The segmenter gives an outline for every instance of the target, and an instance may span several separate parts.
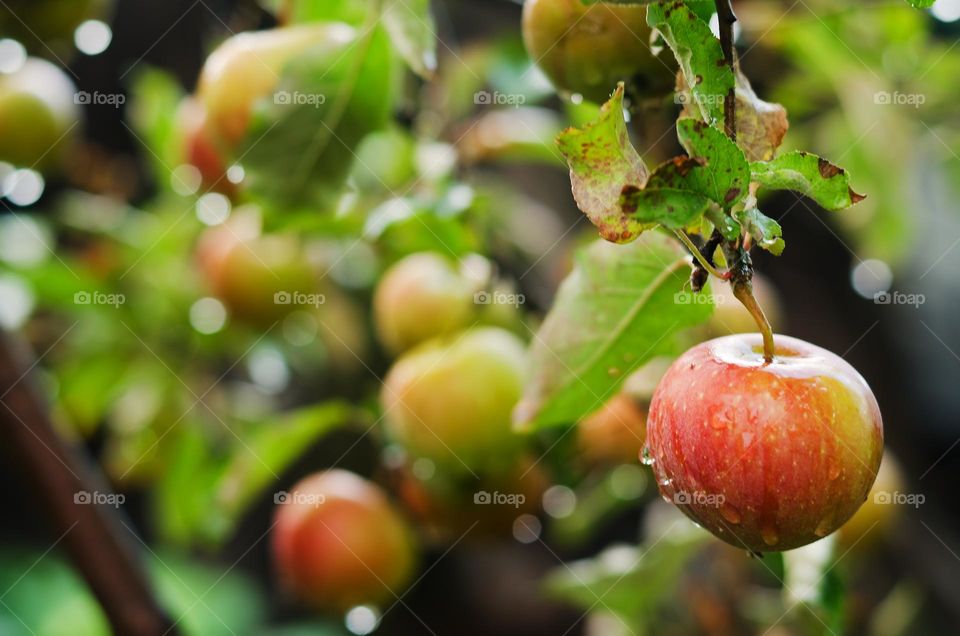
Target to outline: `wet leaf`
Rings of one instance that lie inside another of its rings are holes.
[[[775,255],[780,255],[785,247],[785,243],[782,237],[781,227],[778,222],[764,214],[754,207],[750,207],[734,214],[744,228],[753,238],[755,244]]]
[[[390,0],[384,8],[382,20],[385,28],[390,37],[394,47],[411,69],[423,78],[428,79],[432,77],[437,67],[436,42],[437,42],[436,27],[431,13],[429,0]]]

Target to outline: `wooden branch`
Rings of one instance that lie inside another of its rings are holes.
[[[0,441],[21,464],[23,475],[22,486],[29,489],[48,510],[57,536],[62,536],[62,543],[102,607],[116,636],[178,636],[175,625],[158,606],[140,564],[128,530],[124,528],[117,508],[85,501],[95,494],[108,495],[109,490],[103,477],[85,457],[67,444],[57,435],[41,394],[36,390],[25,353],[17,347],[11,336],[0,331]]]
[[[719,26],[719,37],[725,61],[736,78],[735,55],[733,29],[737,19],[732,6],[732,0],[715,0]],[[726,135],[736,141],[736,103],[735,88],[731,88],[724,99],[724,122]]]

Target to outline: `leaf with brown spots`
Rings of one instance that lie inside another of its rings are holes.
[[[695,119],[682,119],[677,122],[678,138],[690,156],[698,159],[703,163],[703,167],[688,171],[683,187],[705,195],[724,209],[730,209],[747,195],[750,178],[750,167],[742,151],[720,130]]]
[[[786,109],[779,104],[766,102],[759,98],[753,90],[748,79],[737,69],[736,104],[737,143],[744,152],[749,161],[768,161],[774,157],[784,138],[789,126]]]
[[[647,167],[630,142],[622,110],[623,86],[621,82],[609,101],[603,105],[599,118],[580,129],[570,128],[561,133],[557,140],[559,148],[569,164],[573,196],[579,207],[599,230],[603,239],[620,243],[633,240],[650,225],[625,212],[620,206],[621,194],[626,187],[642,188],[648,177]]]
[[[827,210],[840,210],[859,202],[866,197],[851,190],[847,173],[841,168],[824,159],[810,153],[796,151],[781,156],[769,162],[756,162],[751,164],[752,180],[764,188],[793,190],[809,197]]]

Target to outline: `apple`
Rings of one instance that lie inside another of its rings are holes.
[[[592,101],[604,103],[616,87],[618,81],[632,82],[639,88],[658,96],[671,91],[674,84],[675,65],[672,59],[655,55],[651,50],[650,41],[651,29],[646,23],[646,6],[616,6],[612,4],[585,5],[579,0],[527,0],[524,4],[522,23],[523,38],[530,57],[560,90],[580,94]]]
[[[374,293],[373,309],[377,333],[384,346],[393,353],[401,352],[432,337],[449,334],[470,327],[477,319],[477,307],[474,296],[489,278],[492,265],[482,256],[472,255],[457,262],[435,252],[419,252],[407,256],[393,264],[384,274]]]
[[[715,308],[707,324],[707,331],[712,337],[740,333],[752,333],[758,330],[755,320],[739,300],[733,295],[732,286],[726,282],[714,281],[711,284]],[[763,275],[754,273],[752,281],[754,295],[764,312],[773,330],[777,331],[783,329],[783,308],[779,293],[773,283]]]
[[[241,214],[225,223],[206,230],[197,243],[197,258],[200,271],[212,293],[219,298],[235,317],[255,326],[268,327],[295,309],[314,307],[303,305],[312,299],[320,301],[318,282],[297,238],[286,234],[260,235],[258,224]]]
[[[646,408],[638,401],[626,393],[620,393],[609,399],[605,404],[582,420],[577,426],[577,441],[580,455],[588,465],[621,464],[635,461],[643,447],[646,434]]]
[[[229,38],[208,57],[201,72],[197,93],[208,114],[210,128],[215,142],[232,151],[245,137],[256,102],[269,96],[279,84],[284,67],[299,55],[309,50],[332,51],[348,46],[355,39],[355,30],[346,24],[327,23],[284,27],[261,31],[240,33]]]
[[[511,411],[521,396],[526,378],[527,364],[524,343],[512,333],[493,327],[480,327],[446,338],[429,341],[403,355],[388,372],[381,394],[387,431],[411,456],[428,458],[445,470],[462,473],[496,472],[514,464],[523,438],[511,429]]]
[[[390,602],[409,585],[417,565],[417,550],[413,533],[407,522],[378,486],[348,471],[333,469],[307,476],[289,491],[278,496],[272,538],[272,551],[276,569],[284,586],[309,605],[326,612],[343,612],[357,605]]]
[[[792,549],[818,540],[842,526],[864,502],[879,468],[883,450],[882,422],[876,399],[863,378],[846,361],[826,350],[798,339],[777,334],[774,361],[765,364],[760,334],[742,334],[710,340],[691,348],[673,363],[653,394],[647,425],[647,447],[644,452],[644,462],[652,465],[662,495],[677,504],[684,513],[727,543],[755,551]]]
[[[235,185],[226,179],[227,163],[223,154],[215,143],[209,127],[207,114],[203,105],[195,98],[187,97],[181,103],[177,114],[177,118],[181,134],[182,154],[184,160],[195,167],[200,173],[203,190],[212,190],[230,196],[235,192]]]
[[[79,129],[80,107],[75,103],[76,87],[71,79],[58,67],[44,60],[30,57],[18,69],[8,74],[0,73],[0,160],[42,172],[52,172],[61,166],[65,151]]]

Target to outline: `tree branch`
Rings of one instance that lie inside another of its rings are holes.
[[[732,6],[732,0],[715,0],[718,17],[720,42],[726,64],[727,64],[736,77],[733,29],[737,19]],[[735,88],[731,88],[724,99],[724,123],[726,135],[736,141],[736,101]]]
[[[7,334],[0,331],[0,445],[10,450],[13,458],[20,461],[24,474],[23,485],[30,488],[36,499],[47,507],[54,525],[74,563],[99,601],[116,636],[177,636],[175,625],[157,605],[139,563],[127,529],[123,528],[120,513],[89,500],[92,493],[104,494],[110,492],[98,471],[57,435],[42,398],[33,383],[27,358]]]

